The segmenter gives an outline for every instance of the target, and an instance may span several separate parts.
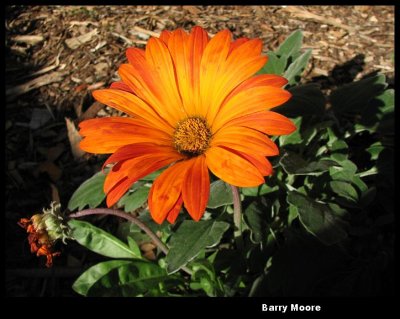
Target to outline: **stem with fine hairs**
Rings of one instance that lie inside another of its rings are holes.
[[[90,215],[112,215],[120,217],[125,219],[131,222],[136,225],[147,234],[161,251],[167,256],[169,249],[151,229],[145,224],[137,218],[131,215],[116,209],[98,208],[93,209],[88,209],[77,212],[69,215],[70,218],[77,218]],[[185,266],[180,268],[190,275],[193,274],[191,270]]]
[[[243,243],[242,232],[242,212],[240,196],[239,192],[238,187],[231,185],[230,186],[232,191],[233,199],[234,210],[233,214],[234,226],[235,226],[234,235],[237,247],[240,250],[242,250],[244,245]]]

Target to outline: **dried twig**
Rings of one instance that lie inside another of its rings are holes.
[[[63,79],[66,74],[65,72],[52,72],[52,73],[44,75],[40,77],[34,79],[26,83],[13,87],[10,88],[6,90],[6,96],[9,97],[13,97],[13,98],[28,92],[32,90],[51,83],[58,82],[62,81]]]
[[[133,44],[132,40],[131,40],[128,38],[120,34],[113,32],[111,34],[124,41],[126,44],[131,45]]]
[[[104,104],[101,103],[96,101],[83,113],[79,119],[80,121],[89,119],[94,118],[99,111],[104,107]]]
[[[161,34],[148,30],[147,30],[138,26],[135,26],[133,29],[138,32],[146,34],[153,37],[157,37],[157,39],[160,35]]]

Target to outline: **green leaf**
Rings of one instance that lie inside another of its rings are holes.
[[[122,197],[118,202],[118,207],[124,207],[125,212],[132,212],[141,207],[146,201],[150,190],[151,189],[145,186],[143,186],[132,192],[129,192]]]
[[[141,255],[134,252],[124,243],[122,241],[101,229],[96,227],[91,224],[87,222],[81,221],[75,219],[71,219],[68,223],[72,231],[72,236],[78,243],[92,251],[107,257],[116,258],[141,258]]]
[[[303,72],[307,66],[309,59],[310,59],[312,50],[308,49],[292,63],[291,63],[287,69],[284,74],[284,77],[288,80],[288,84],[291,85],[298,83],[300,81],[300,77]]]
[[[288,55],[283,55],[279,57],[273,52],[269,52],[267,53],[268,59],[267,63],[264,66],[257,74],[270,74],[283,75],[284,72],[287,64]]]
[[[357,133],[364,131],[369,131],[367,132],[373,133],[377,132],[382,135],[388,135],[394,133],[394,89],[388,89],[378,96],[376,96],[370,100],[367,106],[365,106],[361,113],[361,117],[355,125],[353,130]]]
[[[289,205],[288,223],[289,227],[292,224],[293,220],[294,220],[299,216],[298,211],[296,207],[292,205]]]
[[[262,184],[262,185],[255,187],[245,187],[241,188],[242,195],[254,197],[260,196],[271,193],[275,191],[279,190],[279,187],[276,185],[272,187],[270,185],[266,184]]]
[[[308,163],[305,160],[295,153],[291,152],[285,152],[280,159],[280,163],[285,171],[289,174],[298,175],[318,175],[329,170],[330,167],[339,165],[336,162],[328,159],[322,159],[316,162],[312,162]]]
[[[326,101],[325,97],[321,91],[318,84],[312,83],[300,85],[289,88],[288,91],[293,95],[287,102],[282,105],[272,109],[271,110],[279,113],[288,117],[293,118],[300,116],[303,117],[306,115],[310,115],[321,116],[325,113],[325,107]]]
[[[285,55],[293,58],[293,60],[297,57],[300,52],[300,51],[302,44],[303,39],[303,35],[301,30],[296,30],[286,38],[286,39],[279,47],[275,54],[279,56]]]
[[[164,168],[159,170],[158,170],[140,179],[143,181],[153,181],[165,170]]]
[[[86,206],[93,208],[98,207],[105,198],[105,194],[103,190],[103,186],[106,175],[102,172],[98,172],[93,176],[80,185],[76,191],[73,194],[68,204],[68,208],[71,212],[76,209],[81,210]]]
[[[331,93],[330,98],[333,110],[337,113],[360,113],[367,107],[369,102],[375,97],[382,93],[387,85],[385,81],[385,75],[377,75],[375,76],[366,78],[359,81],[350,83],[339,88]]]
[[[168,277],[165,270],[153,263],[142,261],[134,261],[114,260],[100,263],[90,268],[79,277],[73,285],[73,289],[78,293],[85,296],[99,296],[130,297],[147,295],[148,296],[163,296],[167,295],[165,289],[169,286],[168,282],[174,281],[176,287],[176,279],[172,277]]]
[[[356,186],[361,193],[362,193],[368,190],[368,187],[358,175],[355,175],[352,180],[352,184]]]
[[[199,260],[201,261],[194,262],[191,266],[193,272],[191,278],[190,288],[194,290],[198,290],[202,289],[208,296],[212,297],[219,296],[223,296],[224,293],[222,284],[218,277],[216,276],[214,268],[212,264],[207,260]]]
[[[85,271],[74,283],[72,287],[74,291],[84,296],[87,296],[90,289],[95,283],[105,276],[114,269],[130,263],[130,261],[120,260],[113,260],[99,263]]]
[[[170,280],[165,270],[156,264],[144,261],[134,261],[119,268],[118,269],[118,281],[114,281],[113,286],[118,286],[121,288],[123,296],[131,296],[146,295],[150,296],[165,295],[160,289],[164,285],[166,281]]]
[[[387,115],[391,115],[394,111],[394,89],[388,89],[378,96],[377,96],[370,100],[364,111],[361,116],[362,117],[360,123],[365,126],[370,127],[376,126],[375,128],[380,124],[379,122]]]
[[[366,150],[371,156],[370,159],[374,161],[378,159],[380,153],[385,147],[383,146],[381,141],[378,141],[369,146]]]
[[[332,190],[333,191],[340,196],[345,198],[353,202],[357,202],[358,200],[358,195],[356,190],[350,183],[342,181],[331,181],[329,184]]]
[[[171,237],[169,244],[170,244],[170,250],[166,258],[167,265],[167,270],[169,274],[175,272],[185,265],[199,254],[203,248],[216,245],[221,239],[225,231],[229,228],[229,224],[225,222],[209,220],[196,222],[194,221],[185,220]]]
[[[267,235],[267,231],[268,227],[265,216],[260,207],[256,202],[252,202],[244,211],[244,219],[246,223],[249,227],[251,231],[251,240],[255,243],[259,243],[265,241]]]
[[[305,229],[316,237],[322,242],[327,245],[331,245],[339,242],[346,238],[347,234],[343,227],[343,222],[335,216],[327,204],[319,203],[304,195],[294,191],[288,193],[287,202],[297,208],[300,220]]]
[[[288,135],[283,135],[279,136],[279,144],[280,146],[294,144],[300,144],[303,140],[303,139],[300,133],[300,129],[302,124],[302,117],[298,117],[294,119],[293,118],[293,122],[296,127],[296,130],[292,133]]]
[[[139,247],[137,243],[132,237],[128,236],[127,235],[127,240],[129,248],[136,256],[141,256],[141,252]]]
[[[229,185],[222,181],[223,180],[218,180],[212,183],[211,182],[210,191],[210,195],[209,200],[207,206],[209,208],[215,208],[226,205],[229,205],[233,203],[232,191]]]
[[[357,166],[351,161],[349,160],[345,160],[340,162],[339,161],[340,166],[333,166],[329,168],[329,173],[332,179],[335,180],[349,181],[352,182],[355,174],[357,170]]]
[[[338,161],[342,161],[347,159],[348,155],[348,146],[346,142],[342,140],[337,140],[333,142],[331,148],[330,147],[331,154],[331,158]]]

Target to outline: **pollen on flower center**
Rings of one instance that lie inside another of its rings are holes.
[[[204,118],[198,117],[188,117],[178,123],[174,133],[173,138],[174,147],[181,153],[191,157],[199,155],[205,152],[209,146],[210,140],[212,135],[211,131],[206,122]]]

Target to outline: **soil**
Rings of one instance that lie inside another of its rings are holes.
[[[74,190],[86,179],[100,169],[105,156],[95,156],[82,153],[77,146],[78,139],[77,124],[84,119],[107,116],[114,111],[94,101],[90,92],[96,89],[107,87],[118,78],[118,65],[126,62],[125,49],[131,46],[143,48],[150,36],[156,36],[163,30],[181,28],[188,30],[195,25],[203,27],[212,35],[225,28],[230,29],[235,37],[261,38],[264,52],[276,49],[289,34],[298,29],[304,30],[304,49],[312,48],[312,60],[304,75],[303,82],[318,82],[327,93],[332,87],[359,79],[368,74],[379,72],[385,74],[392,85],[394,74],[394,6],[172,6],[9,6],[5,8],[6,100],[6,210],[5,214],[6,236],[6,293],[10,296],[69,296],[74,294],[70,287],[74,279],[81,273],[86,254],[69,254],[70,249],[79,249],[72,244],[66,248],[52,270],[44,268],[43,261],[30,254],[25,232],[16,224],[20,218],[30,216],[49,206],[50,201],[59,199],[65,208]]]

